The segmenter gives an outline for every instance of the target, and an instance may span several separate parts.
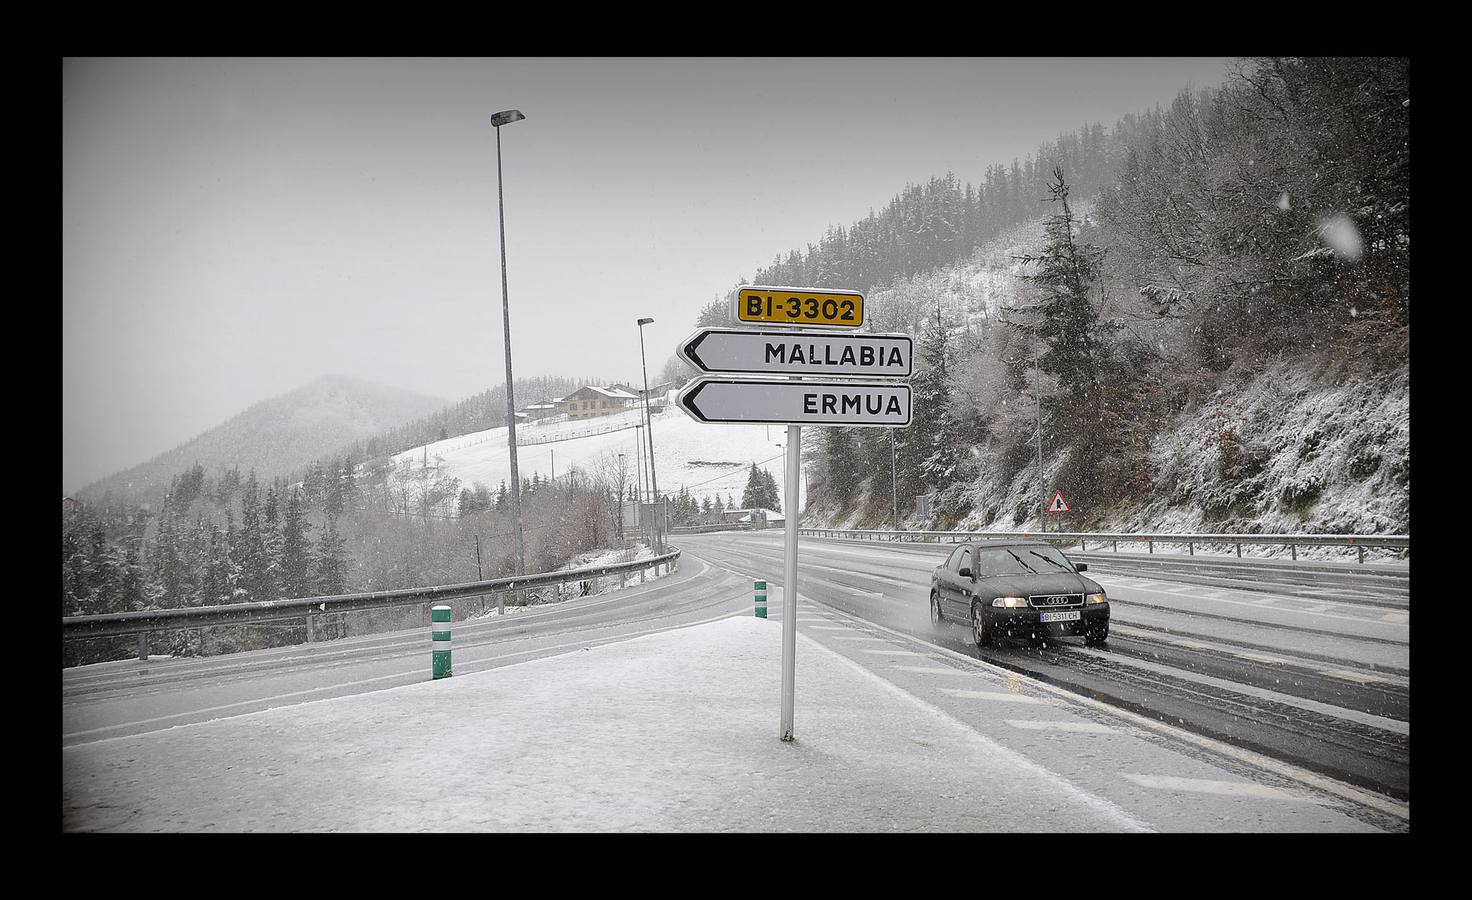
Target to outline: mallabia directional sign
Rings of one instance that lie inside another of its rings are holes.
[[[710,377],[702,377],[691,381],[678,394],[678,404],[689,416],[703,423],[729,423],[903,427],[911,422],[911,389],[906,383],[814,380],[787,381]]]
[[[700,371],[751,374],[789,374],[848,377],[908,377],[912,372],[913,340],[905,334],[850,334],[796,331],[779,333],[727,328],[704,328],[694,333],[678,347],[678,355]]]

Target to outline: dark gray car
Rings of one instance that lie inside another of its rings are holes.
[[[1103,587],[1081,574],[1088,567],[1074,564],[1060,551],[1044,542],[1014,541],[991,541],[962,544],[933,572],[930,605],[932,623],[938,627],[947,620],[968,622],[977,646],[989,645],[996,636],[1036,638],[1068,635],[1083,636],[1089,646],[1107,641],[1109,626],[1109,604]]]

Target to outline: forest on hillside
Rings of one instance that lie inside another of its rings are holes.
[[[1229,372],[1256,372],[1276,360],[1313,355],[1363,376],[1383,374],[1409,365],[1409,62],[1386,58],[1268,58],[1238,60],[1219,89],[1181,92],[1170,106],[1123,119],[1108,131],[1095,124],[1061,137],[1024,162],[990,167],[983,185],[960,184],[950,175],[909,187],[882,210],[757,270],[753,283],[855,288],[883,298],[912,276],[956,263],[1014,224],[1043,217],[1043,239],[1016,256],[1025,289],[979,328],[961,327],[937,303],[930,311],[873,301],[870,328],[917,334],[914,416],[906,429],[813,429],[806,442],[815,505],[840,518],[862,500],[854,472],[894,472],[898,497],[932,496],[933,528],[976,514],[967,484],[985,476],[1003,480],[1022,470],[1044,442],[1063,462],[1052,481],[1090,510],[1146,496],[1155,485],[1149,443],[1187,405],[1220,389]],[[1247,434],[1224,426],[1212,446],[1224,477],[1247,479],[1263,468],[1265,451]],[[716,298],[699,313],[700,325],[726,322],[729,298]],[[1392,454],[1383,461],[1395,485],[1408,487],[1408,457]],[[1384,454],[1359,446],[1353,466],[1373,472]],[[986,512],[1016,523],[1040,512],[1034,507]],[[890,524],[888,477],[882,510],[872,510],[875,524]],[[1312,501],[1307,495],[1282,498],[1288,504]]]
[[[515,571],[509,487],[472,486],[392,455],[414,446],[505,424],[505,386],[499,385],[442,410],[353,443],[341,451],[296,470],[266,478],[232,465],[208,470],[197,462],[156,488],[137,492],[107,491],[74,499],[62,515],[63,616],[215,605],[464,582],[499,577]],[[582,473],[575,470],[551,483],[534,474],[520,486],[528,571],[552,571],[583,552],[621,543],[620,503],[629,475],[621,472]],[[305,624],[256,626],[177,630],[153,636],[153,650],[174,655],[209,655],[304,641]],[[123,657],[137,650],[130,637],[65,643],[63,664],[72,665]],[[516,381],[517,399],[561,395],[576,386],[574,379],[533,377]],[[324,636],[342,636],[347,622],[339,620]]]

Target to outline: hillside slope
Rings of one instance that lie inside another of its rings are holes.
[[[1099,509],[1076,508],[1063,523],[1069,528],[1107,531],[1409,533],[1409,366],[1379,373],[1338,355],[1311,352],[1236,365],[1220,375],[1211,393],[1160,424],[1147,452],[1150,483],[1147,497]],[[999,306],[1019,298],[1025,286],[1015,257],[1033,248],[1042,235],[1041,219],[1010,230],[960,263],[875,291],[871,300],[893,327],[907,328],[940,306],[953,332],[995,325]],[[962,477],[945,492],[958,516],[925,520],[914,515],[913,498],[900,498],[902,528],[944,527],[965,530],[1038,530],[1041,526],[1038,463],[1032,454],[1020,468],[1006,465],[991,446],[969,447]],[[817,494],[804,519],[816,526],[889,528],[892,524],[889,472],[866,478],[856,500],[843,507]],[[1050,494],[1069,460],[1043,447],[1043,483]],[[965,391],[957,390],[956,403],[966,404]],[[1050,529],[1061,524],[1049,515]]]
[[[657,482],[662,495],[674,495],[685,487],[697,499],[730,496],[739,506],[752,463],[771,472],[780,492],[785,489],[781,442],[785,441],[785,427],[775,426],[698,423],[672,405],[651,416]],[[560,480],[575,467],[595,477],[603,476],[616,483],[617,454],[625,454],[626,483],[632,484],[637,477],[635,464],[636,444],[643,431],[635,429],[642,412],[633,410],[616,415],[578,421],[518,426],[518,472],[524,480],[536,475],[544,481],[555,473]],[[493,491],[511,476],[506,428],[494,428],[407,450],[393,457],[396,464],[412,475],[426,465],[438,475],[459,479],[461,488],[471,488],[478,483]],[[557,440],[552,438],[606,429],[603,433]]]
[[[169,480],[197,462],[212,474],[220,467],[238,467],[242,474],[253,468],[261,480],[287,474],[352,442],[445,407],[445,400],[345,376],[325,375],[302,387],[254,405],[220,425],[148,461],[94,483],[77,492],[79,498],[97,497],[107,492],[137,496],[168,486]]]

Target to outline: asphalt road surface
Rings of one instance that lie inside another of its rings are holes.
[[[1081,637],[976,648],[966,623],[952,623],[937,633],[927,618],[930,575],[954,547],[804,538],[800,548],[799,594],[861,619],[1119,707],[1288,762],[1408,802],[1409,796],[1409,600],[1391,596],[1333,600],[1300,595],[1304,585],[1267,577],[1250,589],[1205,586],[1162,580],[1169,576],[1108,574],[1091,563],[1089,574],[1105,587],[1111,602],[1111,636],[1105,648],[1086,648]],[[782,582],[781,532],[680,535],[686,555],[777,584]]]
[[[1409,599],[1360,584],[1305,584],[1302,577],[1262,578],[1250,587],[1187,583],[1157,570],[1131,576],[1091,564],[1090,571],[1111,595],[1111,639],[1098,649],[1073,638],[976,648],[964,622],[933,629],[928,618],[929,573],[953,549],[945,545],[898,545],[804,538],[799,559],[800,632],[868,667],[885,666],[882,677],[984,730],[998,725],[975,709],[953,709],[996,694],[947,686],[946,677],[968,675],[967,664],[1022,674],[1063,695],[1157,728],[1151,739],[1251,776],[1271,796],[1275,760],[1298,787],[1322,775],[1339,819],[1260,818],[1249,829],[1338,829],[1344,820],[1387,831],[1409,828]],[[116,662],[63,670],[63,747],[423,681],[430,673],[428,628],[415,629],[208,658]],[[458,622],[454,626],[454,672],[464,674],[752,611],[754,578],[774,585],[770,617],[781,621],[782,532],[681,535],[675,539],[684,552],[679,569],[664,577],[607,593]],[[1019,747],[1082,781],[1108,777],[1078,751],[1088,732],[1115,729],[1107,715],[1096,724],[1000,720],[1037,742]],[[1175,783],[1167,779],[1135,790],[1165,790]]]

